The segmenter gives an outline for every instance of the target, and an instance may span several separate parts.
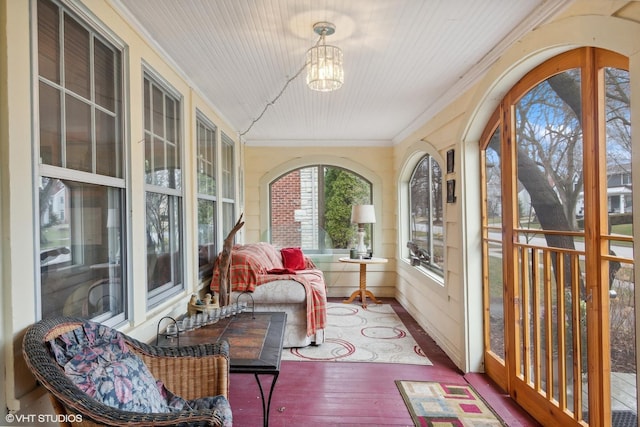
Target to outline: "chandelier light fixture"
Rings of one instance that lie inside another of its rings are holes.
[[[313,28],[314,32],[320,36],[315,46],[308,50],[306,56],[306,62],[299,69],[296,74],[288,79],[278,94],[271,101],[267,102],[262,111],[249,125],[244,131],[239,133],[240,138],[247,134],[252,128],[263,116],[266,112],[282,95],[290,83],[303,73],[305,67],[307,70],[307,76],[306,81],[309,88],[316,91],[324,92],[328,92],[336,90],[340,88],[344,82],[343,59],[343,55],[341,49],[337,47],[325,44],[325,37],[335,33],[335,25],[328,22],[319,22],[314,24]]]
[[[307,74],[306,81],[309,88],[316,91],[327,92],[336,90],[340,88],[344,82],[343,55],[340,48],[330,45],[325,45],[325,37],[334,34],[335,30],[335,25],[328,22],[319,22],[313,25],[314,32],[320,36],[317,44],[308,50],[306,56],[306,62]]]

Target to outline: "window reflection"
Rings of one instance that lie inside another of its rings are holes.
[[[181,222],[181,212],[179,199],[169,195],[148,192],[146,199],[147,227],[147,278],[148,290],[151,296],[169,288],[182,284],[181,243],[180,239],[179,226]]]
[[[111,317],[124,312],[125,302],[123,285],[122,250],[122,190],[108,187],[65,180],[42,177],[40,181],[40,257],[43,318],[60,315],[94,318],[103,316]]]
[[[201,277],[209,276],[212,274],[213,264],[217,255],[216,246],[215,219],[215,202],[201,198],[198,202],[198,264]]]
[[[436,272],[441,275],[443,270],[444,254],[444,234],[442,188],[442,171],[438,162],[431,155],[425,155],[415,168],[410,181],[410,240],[406,243],[411,252],[411,259],[412,265],[426,268]]]
[[[213,264],[217,255],[216,236],[217,183],[216,179],[217,161],[216,149],[217,145],[217,127],[203,117],[198,117],[197,124],[197,173],[198,219],[198,258],[199,278],[205,280],[212,276]]]

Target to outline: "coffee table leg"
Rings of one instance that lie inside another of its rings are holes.
[[[268,427],[269,423],[269,419],[270,411],[271,400],[276,382],[280,372],[275,372],[277,373],[271,374],[273,377],[272,382],[270,387],[269,394],[266,401],[263,391],[262,385],[258,373],[255,373],[254,375],[258,384],[261,396],[262,401],[263,413],[263,426]]]

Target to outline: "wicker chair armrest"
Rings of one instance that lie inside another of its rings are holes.
[[[220,395],[228,398],[229,382],[229,345],[225,340],[217,343],[175,347],[161,347],[145,344],[127,337],[126,340],[131,350],[139,355],[157,380],[161,380],[170,391],[188,400],[204,397]]]
[[[99,402],[82,393],[78,393],[75,402],[64,401],[63,405],[68,415],[76,415],[75,420],[77,425],[141,426],[223,426],[222,416],[218,410],[209,409],[209,410],[186,411],[163,413],[140,413],[120,410]]]

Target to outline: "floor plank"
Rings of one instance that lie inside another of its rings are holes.
[[[269,423],[270,427],[318,426],[414,426],[410,416],[394,380],[408,380],[443,381],[462,384],[471,383],[482,396],[504,420],[510,426],[539,426],[527,414],[483,374],[472,374],[464,375],[394,299],[383,299],[384,303],[391,304],[434,366],[347,362],[312,362],[282,361],[280,374],[274,390]],[[253,375],[241,374],[232,374],[230,378],[230,401],[234,418],[234,427],[253,427],[262,425],[262,404],[257,383]],[[269,376],[262,376],[263,388],[268,390],[271,380]]]

